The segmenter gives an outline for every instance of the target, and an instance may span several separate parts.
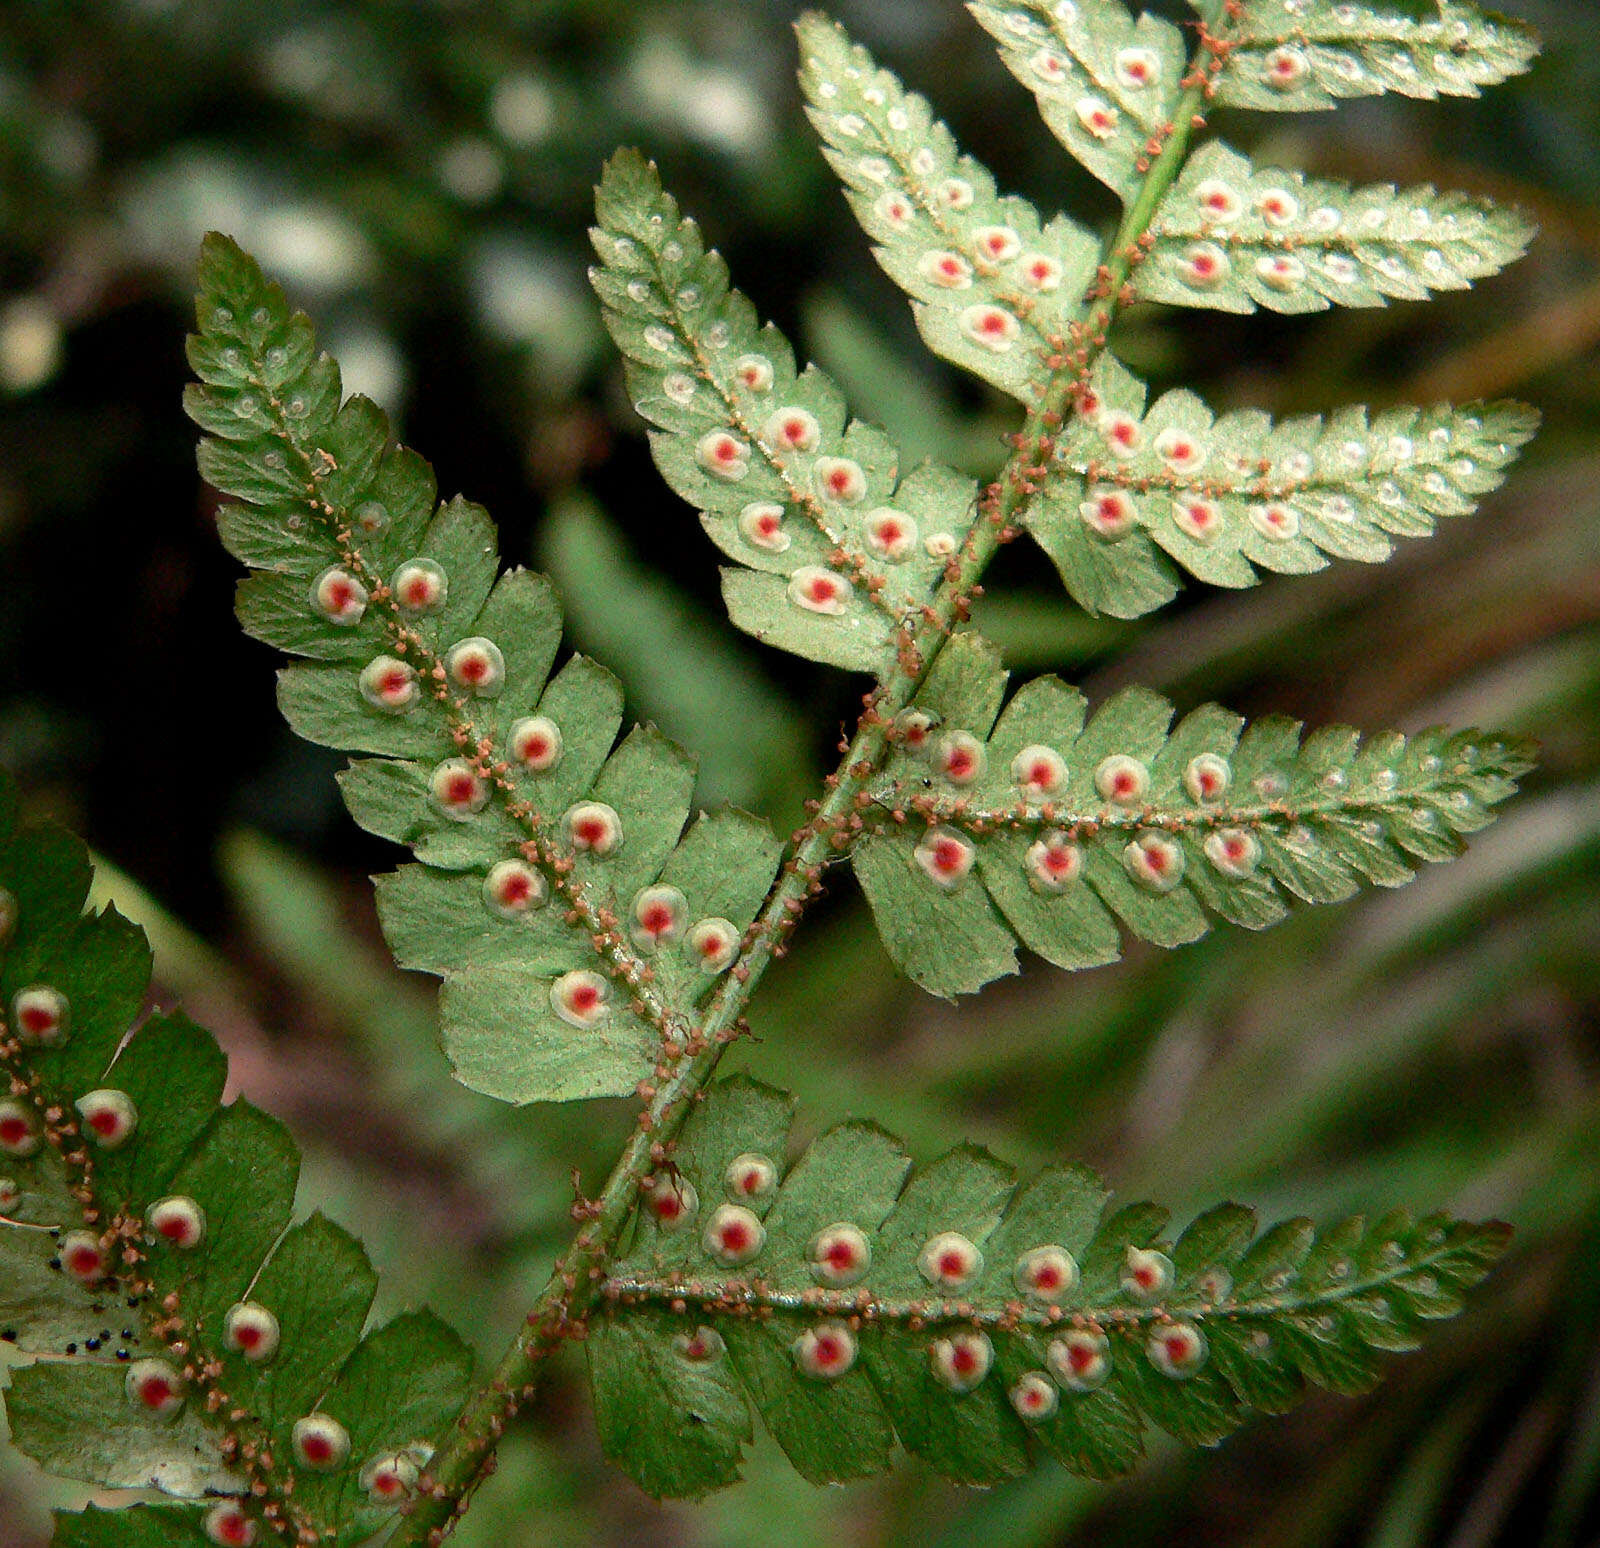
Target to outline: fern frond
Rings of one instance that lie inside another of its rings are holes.
[[[1340,100],[1390,92],[1415,98],[1476,97],[1482,89],[1527,71],[1539,45],[1527,26],[1459,0],[1439,0],[1435,12],[1426,18],[1340,0],[1243,0],[1242,15],[1216,89],[1220,105],[1275,111],[1304,111],[1334,108]]]
[[[1174,390],[1148,405],[1145,385],[1108,353],[1101,356],[1077,415],[1058,440],[1052,472],[1025,509],[1023,523],[1055,563],[1069,594],[1087,611],[1130,619],[1160,606],[1176,594],[1179,568],[1214,586],[1254,585],[1261,570],[1287,574],[1314,573],[1333,559],[1380,563],[1394,552],[1394,539],[1431,536],[1440,518],[1467,515],[1502,482],[1513,459],[1537,428],[1537,413],[1515,402],[1369,411],[1363,407],[1278,421],[1255,409],[1215,415],[1194,393]]]
[[[155,1489],[188,1501],[225,1495],[218,1504],[63,1518],[58,1543],[246,1542],[260,1520],[339,1545],[366,1540],[412,1491],[435,1442],[463,1400],[472,1359],[459,1338],[430,1314],[405,1314],[362,1337],[377,1279],[358,1241],[319,1214],[290,1226],[300,1157],[282,1125],[243,1100],[220,1106],[227,1063],[211,1037],[179,1015],[154,1015],[128,1037],[149,985],[150,955],[143,934],[114,912],[82,915],[90,873],[84,846],[57,829],[16,829],[14,787],[0,774],[0,983],[5,1005],[0,1064],[10,1084],[0,1115],[0,1336],[37,1360],[14,1369],[5,1403],[13,1443],[49,1472],[112,1489]]]
[[[1356,1217],[1317,1234],[1309,1220],[1288,1220],[1257,1237],[1253,1212],[1231,1204],[1206,1211],[1171,1241],[1165,1210],[1143,1203],[1108,1211],[1105,1187],[1084,1167],[1058,1166],[1019,1186],[1012,1170],[978,1147],[963,1146],[915,1173],[901,1143],[871,1123],[847,1123],[824,1134],[782,1174],[792,1102],[784,1093],[739,1078],[714,1086],[684,1128],[673,1171],[649,1179],[631,1255],[613,1266],[586,1342],[603,1447],[652,1495],[696,1497],[736,1479],[754,1407],[801,1475],[820,1483],[883,1471],[895,1438],[943,1476],[988,1485],[1026,1470],[1035,1445],[1074,1472],[1101,1479],[1127,1471],[1141,1455],[1146,1421],[1190,1444],[1213,1445],[1244,1423],[1252,1410],[1285,1412],[1309,1384],[1357,1394],[1377,1382],[1381,1353],[1416,1348],[1424,1322],[1452,1316],[1506,1245],[1508,1227],[1395,1214],[1370,1223]]]
[[[1461,289],[1521,258],[1533,233],[1533,225],[1517,212],[1457,193],[1440,194],[1428,187],[1401,190],[1387,184],[1357,187],[1256,164],[1216,140],[1198,149],[1162,202],[1149,228],[1149,253],[1134,275],[1135,292],[1140,299],[1244,313],[1261,308],[1284,313],[1309,313],[1333,306],[1383,306],[1387,299],[1423,299],[1435,291]]]
[[[220,526],[232,553],[259,572],[240,584],[239,616],[255,637],[320,664],[290,666],[280,677],[280,705],[299,734],[334,747],[381,756],[353,761],[341,782],[347,805],[362,827],[412,847],[420,861],[378,881],[383,926],[401,964],[441,975],[444,1046],[464,1083],[515,1103],[628,1093],[656,1066],[664,1042],[688,1037],[694,1010],[726,970],[776,871],[779,844],[763,822],[733,811],[704,814],[686,832],[694,778],[689,758],[651,729],[636,729],[613,749],[622,720],[621,686],[597,664],[576,655],[550,676],[560,643],[560,613],[548,582],[519,568],[499,574],[493,525],[484,511],[459,498],[436,508],[431,469],[407,449],[389,446],[385,416],[359,396],[341,404],[337,364],[316,354],[310,325],[234,244],[213,236],[205,246],[192,362],[204,385],[190,389],[185,403],[207,433],[199,454],[206,478],[245,504],[225,507]]]
[[[797,24],[802,60],[800,78],[813,122],[883,269],[911,296],[918,328],[930,349],[1026,403],[1034,402],[1046,370],[1042,361],[1060,347],[1100,261],[1100,243],[1065,215],[1044,223],[1032,205],[1017,196],[999,196],[988,169],[960,151],[925,99],[909,91],[831,20],[811,12]]]
[[[831,664],[880,674],[894,658],[899,627],[906,614],[926,603],[973,521],[976,488],[972,480],[934,463],[898,478],[898,451],[882,432],[848,416],[832,380],[812,365],[797,375],[791,348],[775,326],[760,327],[748,299],[729,287],[725,265],[662,188],[654,166],[625,150],[608,163],[598,194],[595,245],[603,263],[591,272],[611,332],[627,360],[629,387],[640,413],[657,428],[650,438],[656,461],[672,489],[698,508],[712,540],[742,567],[723,569],[723,592],[733,623],[770,644]]]
[[[1128,202],[1136,193],[1153,152],[1169,129],[1186,83],[1187,52],[1181,32],[1170,23],[1146,12],[1136,22],[1119,0],[973,0],[967,8],[1000,45],[1001,57],[1014,76],[1036,96],[1043,119],[1058,139],[1088,170]]]
[[[1253,929],[1276,923],[1288,911],[1284,893],[1316,903],[1342,902],[1367,882],[1393,887],[1412,879],[1417,860],[1443,861],[1461,852],[1461,834],[1479,830],[1531,763],[1527,744],[1474,732],[1362,735],[1351,727],[1329,726],[1302,739],[1298,722],[1273,716],[1251,724],[1214,705],[1195,710],[1169,731],[1173,706],[1147,689],[1130,689],[1105,702],[1086,723],[1083,697],[1054,677],[1029,682],[1001,709],[1007,678],[994,648],[974,634],[952,638],[898,729],[903,745],[874,794],[882,816],[852,856],[890,956],[928,991],[951,997],[1014,970],[1016,941],[1063,968],[1093,967],[1119,956],[1121,932],[1172,948],[1205,935],[1213,915]]]

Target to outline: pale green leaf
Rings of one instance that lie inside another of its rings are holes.
[[[1025,686],[993,722],[1007,678],[989,645],[960,633],[948,644],[900,725],[902,745],[874,793],[874,820],[854,851],[855,865],[889,954],[920,985],[938,995],[970,992],[1014,967],[1010,935],[1063,968],[1094,966],[1119,954],[1119,932],[1170,947],[1206,934],[1213,915],[1253,929],[1271,925],[1286,913],[1285,894],[1310,902],[1340,902],[1368,883],[1391,887],[1412,879],[1415,861],[1452,859],[1532,764],[1525,743],[1469,731],[1362,737],[1350,727],[1326,727],[1302,740],[1297,723],[1270,717],[1251,726],[1214,705],[1199,708],[1171,727],[1172,705],[1146,689],[1129,689],[1105,702],[1086,723],[1077,693],[1048,677]]]
[[[792,349],[775,327],[760,328],[749,300],[729,287],[726,266],[663,189],[654,166],[626,150],[609,162],[598,194],[594,243],[602,263],[591,272],[611,332],[627,361],[629,389],[642,416],[654,426],[651,446],[664,479],[699,511],[712,540],[746,570],[729,572],[725,590],[733,622],[775,645],[832,664],[879,673],[892,661],[896,628],[907,613],[926,602],[973,518],[975,486],[954,472],[930,464],[900,479],[897,450],[880,431],[848,417],[837,387],[813,366],[797,374]]]
[[[1218,85],[1217,100],[1222,105],[1277,111],[1300,111],[1333,108],[1339,100],[1391,92],[1415,98],[1468,97],[1527,70],[1538,47],[1528,27],[1460,0],[1442,0],[1417,15],[1345,0],[1243,0],[1242,14]]]
[[[1332,415],[1276,420],[1256,409],[1215,415],[1196,395],[1180,389],[1147,404],[1145,386],[1108,354],[1097,366],[1086,410],[1062,433],[1051,477],[1026,509],[1025,524],[1055,563],[1071,596],[1089,612],[1134,618],[1172,596],[1180,569],[1211,585],[1234,587],[1256,584],[1260,571],[1307,574],[1336,559],[1373,563],[1390,558],[1397,539],[1430,536],[1440,518],[1468,515],[1499,483],[1538,423],[1534,411],[1513,402],[1383,410],[1347,407]]]
[[[812,12],[800,21],[801,80],[814,122],[882,266],[912,298],[917,323],[929,348],[1025,402],[1032,402],[1049,356],[1066,334],[1100,258],[1098,241],[1064,216],[1043,224],[1037,211],[1021,198],[997,195],[993,178],[982,165],[959,151],[950,133],[921,96],[909,92],[835,24]]]
[[[1145,1204],[1107,1213],[1105,1188],[1083,1168],[1054,1168],[1018,1188],[1009,1169],[977,1147],[960,1147],[912,1176],[901,1146],[871,1125],[847,1124],[821,1135],[783,1175],[788,1100],[743,1078],[713,1086],[687,1122],[672,1174],[652,1180],[632,1254],[612,1267],[589,1339],[591,1379],[604,1449],[653,1495],[696,1497],[736,1478],[753,1408],[805,1478],[834,1482],[883,1469],[894,1437],[937,1472],[962,1483],[991,1483],[1026,1469],[1035,1443],[1073,1471],[1098,1478],[1125,1472],[1138,1460],[1147,1421],[1194,1445],[1212,1445],[1240,1426],[1252,1407],[1282,1411],[1310,1384],[1361,1391],[1378,1379],[1377,1351],[1400,1347],[1394,1333],[1428,1314],[1451,1315],[1506,1245],[1507,1227],[1400,1216],[1338,1224],[1318,1239],[1308,1224],[1277,1228],[1257,1240],[1253,1213],[1228,1204],[1198,1217],[1174,1243],[1164,1233],[1166,1212]],[[751,1245],[733,1262],[715,1252],[733,1207]],[[806,1341],[822,1336],[842,1355],[834,1367],[819,1366]],[[1073,1364],[1071,1339],[1104,1340],[1088,1365]],[[668,1224],[656,1224],[652,1203],[669,1188],[677,1207]],[[1027,1418],[1026,1391],[1043,1391],[1046,1411]],[[952,1340],[976,1363],[952,1365]],[[964,1270],[949,1284],[938,1279],[947,1262]],[[843,1261],[824,1249],[846,1240]],[[1029,1278],[1042,1263],[1055,1281]]]
[[[1260,166],[1217,141],[1196,151],[1156,212],[1149,231],[1154,242],[1133,278],[1140,299],[1247,313],[1259,308],[1288,313],[1314,312],[1334,305],[1377,306],[1391,299],[1423,299],[1435,291],[1463,289],[1521,257],[1534,231],[1521,214],[1468,195],[1386,185],[1353,186]]]
[[[1007,68],[1037,97],[1042,117],[1059,140],[1088,170],[1128,201],[1142,183],[1141,161],[1148,161],[1147,143],[1169,125],[1181,96],[1187,53],[1181,32],[1169,22],[1147,12],[1134,19],[1120,0],[972,0],[968,10],[996,39]]]

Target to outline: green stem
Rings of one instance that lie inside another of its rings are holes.
[[[984,510],[895,667],[883,678],[843,757],[815,816],[800,834],[743,953],[708,1012],[697,1051],[687,1053],[657,1089],[582,1228],[561,1258],[489,1382],[469,1399],[431,1468],[429,1484],[390,1540],[390,1548],[441,1544],[492,1456],[507,1419],[532,1391],[543,1362],[570,1331],[579,1330],[601,1291],[606,1268],[632,1216],[642,1180],[654,1170],[659,1147],[670,1144],[737,1031],[743,1011],[814,887],[813,875],[836,856],[832,837],[855,817],[857,796],[866,793],[889,748],[888,726],[911,702],[1033,489],[1025,470],[1036,468],[1070,406],[1086,368],[1081,358],[1051,376],[1017,438],[1016,448],[995,486],[997,498]],[[1216,55],[1204,42],[1192,61],[1191,80],[1175,111],[1171,132],[1105,251],[1102,283],[1083,327],[1089,362],[1104,348],[1105,334],[1122,303],[1122,290],[1140,257],[1137,244],[1180,170],[1207,99],[1206,73]],[[1202,26],[1214,27],[1225,0],[1208,0]]]

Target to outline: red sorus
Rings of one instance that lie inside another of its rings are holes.
[[[969,732],[954,729],[941,739],[935,759],[937,767],[944,778],[957,785],[971,784],[982,776],[986,762],[986,751],[982,742]]]
[[[435,808],[446,817],[456,821],[465,821],[483,810],[489,799],[490,789],[486,781],[467,760],[453,757],[436,765],[429,778],[429,794]]]
[[[1074,106],[1074,114],[1084,130],[1098,140],[1108,140],[1116,133],[1121,115],[1100,97],[1090,94],[1080,99]]]
[[[417,557],[403,564],[394,573],[390,585],[397,604],[406,613],[418,615],[436,612],[444,606],[448,595],[448,583],[444,570],[432,560]]]
[[[362,1468],[358,1476],[359,1485],[376,1504],[399,1504],[413,1493],[420,1477],[420,1469],[412,1457],[403,1452],[394,1452],[372,1457]]]
[[[125,1394],[130,1405],[143,1414],[169,1421],[175,1418],[182,1408],[185,1400],[185,1382],[178,1370],[164,1359],[148,1358],[133,1362],[127,1369],[125,1377]]]
[[[715,476],[731,482],[742,480],[749,471],[749,446],[743,441],[726,431],[712,431],[701,437],[696,444],[696,458],[701,467]]]
[[[873,207],[876,214],[888,226],[897,231],[908,229],[915,219],[915,208],[905,196],[897,192],[889,191],[880,196]]]
[[[530,772],[545,772],[555,767],[560,761],[563,751],[563,739],[559,726],[545,715],[518,718],[508,730],[507,743],[512,759]]]
[[[500,693],[505,683],[506,669],[503,653],[495,643],[485,637],[468,637],[454,644],[446,654],[444,663],[449,679],[459,687],[479,697],[494,697]]]
[[[522,920],[547,903],[549,892],[545,878],[532,866],[519,858],[509,858],[495,864],[485,876],[482,893],[485,906],[491,913],[508,920]]]
[[[1208,835],[1204,842],[1204,851],[1212,866],[1224,875],[1234,879],[1243,880],[1254,874],[1260,862],[1261,848],[1255,835],[1246,830],[1236,828],[1220,829]]]
[[[869,1271],[872,1258],[870,1243],[864,1233],[855,1225],[847,1222],[837,1222],[818,1232],[808,1245],[807,1257],[812,1275],[820,1283],[831,1288],[840,1288],[856,1283]]]
[[[724,971],[732,964],[738,952],[740,933],[731,921],[715,915],[697,922],[688,932],[687,948],[703,971],[717,973]]]
[[[1065,57],[1054,49],[1041,48],[1031,56],[1029,63],[1031,70],[1041,80],[1050,84],[1058,84],[1068,77],[1070,68]]]
[[[1152,1365],[1163,1374],[1174,1379],[1182,1379],[1192,1376],[1205,1365],[1208,1355],[1207,1341],[1199,1327],[1190,1321],[1177,1321],[1160,1325],[1151,1330],[1146,1345],[1146,1353]]]
[[[101,1148],[114,1149],[123,1144],[133,1133],[140,1121],[137,1107],[127,1093],[116,1089],[102,1088],[88,1092],[74,1103],[90,1136]]]
[[[1299,517],[1293,507],[1280,502],[1253,505],[1248,509],[1247,518],[1254,529],[1266,538],[1277,541],[1287,541],[1297,536],[1300,528]]]
[[[785,511],[783,506],[771,501],[757,501],[744,506],[737,519],[739,531],[746,541],[758,548],[775,553],[785,552],[791,545],[791,537],[783,529]]]
[[[771,1158],[761,1153],[746,1152],[735,1156],[724,1171],[724,1185],[727,1192],[733,1199],[764,1201],[776,1191],[778,1180],[777,1167]]]
[[[1079,1276],[1078,1266],[1072,1254],[1060,1245],[1046,1244],[1029,1249],[1018,1257],[1013,1269],[1013,1281],[1019,1292],[1035,1300],[1049,1304],[1056,1303],[1076,1286]]]
[[[1102,538],[1113,540],[1127,535],[1137,525],[1138,509],[1136,502],[1124,491],[1113,488],[1101,488],[1090,491],[1089,498],[1079,504],[1080,518],[1090,530]]]
[[[958,321],[962,331],[975,342],[997,353],[1008,351],[1020,335],[1021,326],[1016,316],[1004,308],[992,305],[976,305],[961,311]]]
[[[1298,219],[1301,208],[1299,200],[1286,189],[1270,188],[1260,192],[1257,197],[1256,208],[1267,225],[1280,229],[1290,226]]]
[[[1035,253],[1023,255],[1017,266],[1017,275],[1024,288],[1037,293],[1049,293],[1059,288],[1063,279],[1063,269],[1058,261],[1046,255]]]
[[[1103,799],[1125,806],[1135,806],[1143,801],[1149,790],[1150,778],[1146,764],[1130,755],[1114,754],[1102,760],[1095,770],[1094,781],[1097,790]]]
[[[353,627],[361,622],[369,600],[368,590],[358,579],[342,567],[334,566],[322,571],[312,583],[310,590],[311,606],[328,622],[341,627]]]
[[[1186,474],[1198,471],[1207,460],[1208,449],[1196,434],[1178,427],[1171,427],[1159,433],[1154,443],[1154,450],[1167,466],[1176,472]]]
[[[864,527],[867,546],[876,555],[891,562],[901,562],[911,553],[918,539],[919,531],[916,521],[910,516],[888,507],[879,507],[867,516]]]
[[[1213,804],[1222,801],[1231,785],[1231,766],[1227,759],[1218,754],[1204,753],[1192,758],[1183,771],[1182,782],[1191,799],[1200,804]]]
[[[699,1203],[697,1191],[692,1183],[680,1173],[672,1172],[658,1175],[652,1174],[641,1179],[639,1186],[644,1206],[663,1230],[674,1231],[691,1222],[698,1213]]]
[[[1025,796],[1035,799],[1057,794],[1065,787],[1068,777],[1067,765],[1059,753],[1052,748],[1039,744],[1030,744],[1022,749],[1011,762],[1011,775],[1014,782]]]
[[[848,504],[858,503],[868,492],[867,477],[860,464],[852,459],[843,457],[821,457],[816,460],[813,470],[814,482],[820,494],[828,500]]]
[[[586,1029],[599,1025],[607,1016],[609,987],[606,981],[599,973],[581,969],[568,972],[555,979],[550,988],[550,1002],[555,1014],[562,1020],[575,1027]]]
[[[313,1413],[297,1419],[292,1427],[291,1438],[292,1449],[299,1465],[315,1471],[331,1471],[343,1465],[349,1455],[350,1437],[344,1425],[327,1414]]]
[[[1013,228],[1003,225],[988,225],[977,228],[972,234],[973,248],[980,256],[992,262],[1002,262],[1014,258],[1021,250],[1021,243],[1017,233]]]
[[[1141,1300],[1153,1300],[1169,1292],[1174,1282],[1174,1269],[1170,1258],[1158,1250],[1129,1246],[1126,1251],[1120,1281],[1123,1291]]]
[[[790,1346],[797,1368],[806,1376],[823,1380],[839,1379],[850,1371],[857,1357],[857,1342],[851,1330],[842,1323],[828,1322],[806,1330]]]
[[[910,709],[901,713],[895,724],[897,738],[908,751],[919,752],[925,748],[937,723],[933,717],[920,710]]]
[[[763,438],[772,446],[794,451],[808,453],[815,450],[821,440],[821,427],[815,415],[802,407],[779,408],[767,419],[762,432]]]
[[[946,888],[954,887],[970,873],[977,854],[973,844],[952,829],[936,827],[930,829],[918,843],[913,852],[916,863],[933,881]]]
[[[1184,252],[1177,265],[1179,276],[1192,289],[1211,290],[1218,288],[1225,282],[1231,271],[1231,262],[1225,251],[1214,243],[1200,242],[1190,245]]]
[[[982,1331],[964,1331],[934,1341],[929,1348],[929,1363],[933,1375],[942,1385],[959,1394],[971,1391],[981,1383],[992,1368],[994,1351],[990,1338]]]
[[[14,933],[19,915],[19,906],[15,894],[7,888],[0,886],[0,946],[6,944]]]
[[[258,1525],[238,1502],[230,1500],[220,1502],[210,1507],[203,1519],[203,1529],[208,1540],[225,1548],[250,1548],[258,1541]]]
[[[268,1308],[254,1301],[242,1301],[230,1306],[224,1316],[222,1339],[224,1347],[254,1364],[262,1364],[272,1359],[280,1344],[281,1332],[278,1319]]]
[[[762,355],[746,354],[735,361],[733,369],[735,377],[746,390],[756,393],[765,393],[771,389],[774,379],[774,371],[771,361]]]
[[[1038,1422],[1051,1418],[1059,1407],[1059,1390],[1044,1371],[1030,1371],[1023,1374],[1009,1389],[1008,1396],[1013,1408],[1022,1419],[1029,1422]]]
[[[1089,1392],[1104,1386],[1111,1376],[1112,1362],[1109,1340],[1098,1328],[1074,1328],[1049,1343],[1046,1357],[1049,1368],[1058,1383],[1068,1391]]]
[[[695,378],[683,372],[669,372],[662,378],[662,390],[669,399],[680,406],[686,406],[693,401],[697,386]]]
[[[792,574],[788,588],[788,595],[791,601],[805,610],[833,617],[845,614],[853,589],[850,582],[835,572],[819,566],[802,566]]]
[[[1278,292],[1287,293],[1298,289],[1305,280],[1307,272],[1304,263],[1286,253],[1260,257],[1256,262],[1255,271],[1263,284]]]
[[[702,1245],[707,1254],[725,1266],[734,1267],[748,1263],[760,1254],[766,1242],[766,1228],[755,1213],[743,1205],[724,1203],[711,1212],[702,1234]]]
[[[1153,49],[1142,47],[1127,47],[1118,51],[1113,61],[1116,77],[1123,87],[1130,90],[1142,90],[1157,80],[1160,72],[1160,59]]]
[[[9,1213],[22,1201],[22,1189],[14,1179],[7,1177],[0,1177],[0,1213]]]
[[[694,1364],[705,1364],[719,1359],[725,1352],[725,1342],[716,1330],[705,1326],[699,1326],[691,1333],[681,1333],[674,1336],[673,1345],[675,1351],[681,1359]]]
[[[98,1237],[89,1231],[80,1229],[67,1232],[59,1239],[58,1254],[63,1270],[78,1283],[95,1284],[106,1276],[108,1265],[107,1258]]]
[[[415,669],[407,663],[387,655],[380,655],[367,664],[359,674],[358,683],[360,692],[367,703],[378,709],[393,713],[403,712],[417,702],[420,695],[420,687]]]
[[[918,271],[928,281],[942,288],[955,290],[971,288],[972,280],[972,268],[966,259],[956,252],[942,249],[935,249],[924,254],[918,262]]]
[[[687,902],[682,891],[671,885],[658,884],[641,889],[635,896],[631,910],[630,932],[636,945],[647,953],[655,951],[660,945],[677,941],[683,936],[687,923]]]
[[[35,1153],[41,1142],[41,1137],[35,1126],[31,1110],[15,1099],[0,1097],[0,1153],[16,1158],[25,1158]]]
[[[949,1292],[961,1290],[975,1282],[983,1271],[983,1255],[976,1245],[960,1232],[946,1231],[937,1234],[927,1240],[918,1255],[917,1266],[924,1279],[937,1288]]]
[[[1283,46],[1270,51],[1263,62],[1263,75],[1266,82],[1272,89],[1287,92],[1300,84],[1310,72],[1310,61],[1302,49],[1292,46]]]
[[[145,1216],[146,1234],[152,1239],[186,1251],[196,1249],[204,1239],[206,1228],[205,1212],[194,1198],[185,1195],[170,1195],[155,1201],[148,1209]]]
[[[1204,220],[1217,224],[1227,224],[1236,220],[1243,211],[1243,200],[1238,190],[1222,179],[1211,178],[1201,181],[1196,187],[1194,197]]]
[[[1149,891],[1160,893],[1170,892],[1181,883],[1185,867],[1185,856],[1182,846],[1175,838],[1155,830],[1140,831],[1124,848],[1122,857],[1125,870],[1134,881]]]
[[[1197,542],[1210,543],[1216,540],[1223,530],[1225,524],[1223,508],[1216,501],[1202,496],[1190,495],[1174,501],[1172,506],[1173,520],[1178,529]]]
[[[1081,847],[1059,829],[1044,834],[1028,848],[1024,858],[1030,881],[1035,890],[1047,893],[1058,893],[1080,878],[1084,869],[1084,855]]]
[[[1131,459],[1139,453],[1144,443],[1143,429],[1138,419],[1128,413],[1117,410],[1107,410],[1098,416],[1098,427],[1113,455],[1123,460]],[[1081,412],[1088,416],[1093,412],[1080,405]]]
[[[574,804],[564,815],[563,826],[568,844],[575,850],[605,857],[617,851],[624,841],[620,819],[613,807],[601,802],[588,801]]]
[[[975,192],[972,184],[964,179],[952,176],[944,179],[934,188],[934,195],[938,202],[948,209],[961,210],[970,207],[974,200]]]
[[[368,500],[357,507],[353,513],[356,525],[365,533],[371,535],[383,530],[388,524],[389,514],[386,508],[380,501]]]
[[[24,1045],[39,1047],[57,1046],[64,1041],[70,1029],[70,1008],[67,998],[58,990],[48,985],[34,984],[17,991],[11,1002],[12,1029]]]

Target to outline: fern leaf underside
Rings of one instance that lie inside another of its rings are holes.
[[[243,1542],[268,1521],[342,1545],[366,1540],[413,1488],[442,1429],[464,1399],[472,1358],[457,1336],[429,1313],[407,1313],[364,1333],[377,1279],[358,1241],[318,1213],[291,1225],[300,1156],[283,1126],[242,1099],[220,1106],[227,1062],[210,1035],[176,1014],[150,1016],[129,1036],[147,991],[151,957],[142,932],[115,913],[82,914],[90,870],[83,845],[56,828],[16,828],[14,788],[0,774],[0,1001],[7,1009],[0,1058],[13,1093],[0,1102],[0,1329],[32,1361],[14,1368],[5,1401],[13,1444],[51,1473],[111,1489],[156,1489],[194,1504],[62,1517],[58,1543]]]

